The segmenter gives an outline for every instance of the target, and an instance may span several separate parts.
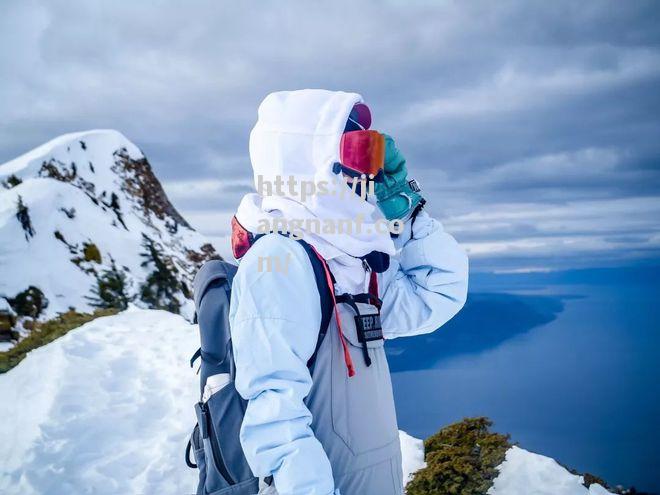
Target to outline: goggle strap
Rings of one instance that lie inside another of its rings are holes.
[[[357,121],[351,117],[349,115],[348,120],[358,126],[360,130],[366,130],[364,126]]]
[[[363,174],[367,180],[371,180],[377,182],[382,182],[384,179],[384,172],[381,168],[376,175],[371,179],[370,179],[368,174],[358,171],[336,162],[333,167],[333,171],[336,175],[342,172],[346,175],[352,178],[360,178]]]

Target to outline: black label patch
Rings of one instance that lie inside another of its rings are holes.
[[[356,315],[355,319],[358,337],[359,342],[363,343],[376,340],[383,339],[383,335],[380,318],[380,314],[370,314],[368,315]]]
[[[412,191],[418,193],[421,191],[421,188],[418,183],[415,179],[410,179],[408,182],[408,184]]]

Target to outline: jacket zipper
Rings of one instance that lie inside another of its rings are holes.
[[[227,481],[229,485],[235,485],[235,481],[229,472],[216,441],[216,436],[214,426],[207,403],[202,403],[202,410],[207,423],[207,430],[209,433],[209,440],[211,447],[214,463],[223,478]]]

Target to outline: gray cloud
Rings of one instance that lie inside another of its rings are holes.
[[[373,108],[375,127],[394,134],[429,197],[430,208],[471,250],[475,266],[484,270],[605,265],[658,257],[660,174],[660,28],[657,22],[660,6],[654,1],[530,2],[515,0],[496,2],[330,2],[319,5],[306,2],[130,2],[11,0],[4,2],[0,28],[0,163],[61,133],[87,128],[112,127],[122,131],[145,151],[176,205],[196,226],[217,240],[226,239],[229,217],[251,182],[247,143],[259,101],[270,91],[306,87],[353,90],[362,93]]]

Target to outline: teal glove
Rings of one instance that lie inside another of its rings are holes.
[[[406,160],[391,137],[385,134],[385,154],[384,177],[383,182],[375,182],[375,189],[378,205],[385,217],[389,220],[401,219],[405,221],[413,214],[418,212],[425,201],[419,193],[419,188],[415,182],[407,180],[407,173]]]

